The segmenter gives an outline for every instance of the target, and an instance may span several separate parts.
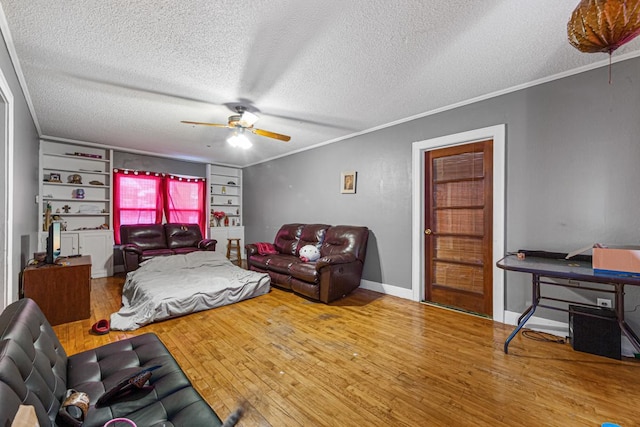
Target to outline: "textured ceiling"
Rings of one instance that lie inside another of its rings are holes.
[[[224,0],[147,0],[125,1],[83,0],[0,0],[6,21],[3,30],[24,77],[23,81],[41,136],[95,143],[190,160],[248,165],[473,99],[567,73],[608,59],[605,54],[583,54],[568,44],[565,24],[579,0],[401,0],[397,1],[379,0],[255,0],[243,2]],[[225,123],[233,105],[242,103],[262,117],[255,127],[293,136],[289,144],[251,134],[254,146],[247,151],[227,146],[228,129],[181,125],[180,120]],[[616,52],[614,57],[639,53],[640,42],[636,39]]]

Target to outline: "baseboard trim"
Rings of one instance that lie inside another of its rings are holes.
[[[406,299],[413,300],[413,293],[412,289],[402,288],[397,286],[371,281],[366,280],[362,279],[360,283],[361,288],[385,294],[402,298]]]

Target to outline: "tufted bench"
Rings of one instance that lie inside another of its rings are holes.
[[[109,420],[118,417],[125,417],[132,420],[139,426],[220,426],[222,422],[213,410],[193,387],[173,357],[156,335],[150,333],[115,342],[71,356],[67,356],[52,328],[35,302],[29,299],[22,299],[6,307],[0,316],[0,426],[10,425],[21,404],[33,406],[41,426],[56,425],[56,416],[68,388],[87,393],[90,399],[90,406],[82,427],[102,426]],[[95,403],[105,392],[125,378],[154,365],[162,366],[152,372],[148,387],[136,390],[122,398],[115,399],[107,406],[96,408]]]

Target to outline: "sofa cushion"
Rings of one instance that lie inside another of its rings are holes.
[[[330,225],[322,224],[308,224],[303,227],[300,233],[299,241],[296,248],[296,255],[298,255],[301,248],[307,245],[311,245],[316,247],[316,248],[320,249],[325,237],[326,232]]]
[[[314,283],[318,281],[318,275],[315,262],[302,262],[292,264],[289,268],[289,273],[295,278],[308,282]]]
[[[360,262],[364,263],[369,232],[367,227],[361,227],[338,225],[328,229],[320,250],[321,257],[350,253],[354,255]]]
[[[145,250],[140,257],[140,262],[150,259],[157,256],[166,256],[173,255],[175,251],[165,248],[161,249],[157,249]]]
[[[181,247],[179,248],[174,248],[173,251],[174,254],[187,254],[193,252],[200,251],[200,249],[196,247]]]
[[[192,247],[197,248],[198,243],[202,240],[202,234],[198,224],[184,224],[169,223],[164,224],[166,240],[166,247],[172,249],[184,247]]]
[[[282,254],[292,255],[297,256],[298,243],[303,224],[284,224],[279,230],[274,240],[274,245],[277,251]]]
[[[289,274],[289,267],[293,264],[298,263],[302,263],[302,260],[296,256],[290,255],[276,254],[268,255],[267,266],[269,270],[285,274]]]
[[[122,244],[135,244],[143,250],[149,250],[167,248],[166,243],[165,232],[163,224],[138,224],[136,225],[122,225],[120,228]]]

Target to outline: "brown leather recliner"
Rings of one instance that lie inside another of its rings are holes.
[[[122,247],[124,259],[125,272],[136,270],[141,262],[156,256],[165,256],[177,254],[184,254],[200,250],[215,251],[217,241],[213,239],[203,239],[199,226],[195,224],[186,224],[168,223],[166,224],[151,224],[121,225],[120,230]]]
[[[334,226],[323,224],[296,224],[284,224],[277,233],[273,245],[277,253],[273,254],[260,254],[258,244],[246,244],[248,265],[250,270],[269,273],[273,285],[292,290],[306,297],[326,303],[342,298],[359,286],[364,265],[369,231],[367,227],[342,225]],[[299,250],[306,245],[314,245],[319,248],[320,258],[314,262],[305,262],[300,259]]]

